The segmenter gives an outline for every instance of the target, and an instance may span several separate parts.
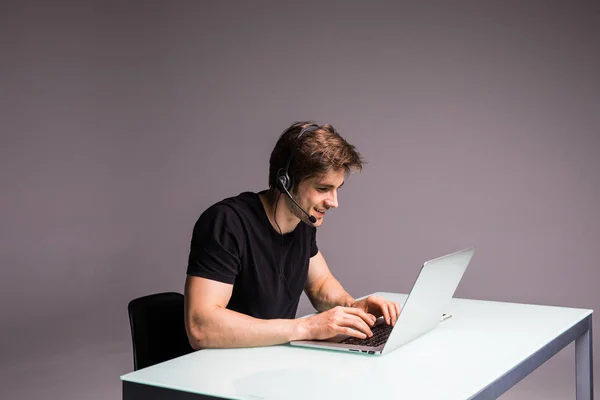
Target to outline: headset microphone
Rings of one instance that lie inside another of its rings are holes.
[[[288,190],[286,186],[286,182],[284,177],[280,177],[279,180],[281,184],[281,186],[284,190],[287,195],[292,201],[308,218],[310,222],[314,224],[317,221],[315,217],[311,215],[298,204],[294,199]]]

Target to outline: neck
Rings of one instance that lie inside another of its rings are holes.
[[[259,196],[269,220],[274,229],[278,232],[280,228],[283,235],[293,231],[301,220],[291,212],[290,207],[289,200],[285,194],[281,194],[277,189],[272,188]],[[276,213],[274,218],[274,211],[276,207]]]

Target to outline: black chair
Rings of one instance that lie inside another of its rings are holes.
[[[134,366],[134,371],[153,365],[187,354],[193,351],[190,345],[185,331],[184,314],[184,297],[181,293],[168,292],[149,295],[137,298],[129,302],[128,309],[132,337]]]

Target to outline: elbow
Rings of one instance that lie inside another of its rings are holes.
[[[189,339],[189,343],[191,347],[194,351],[200,350],[205,348],[207,347],[203,346],[199,340],[193,337],[190,337]]]
[[[188,313],[186,317],[186,329],[189,345],[195,350],[219,347],[220,343],[220,337],[218,327],[218,320],[215,320],[215,313],[213,309],[208,310],[204,309]]]
[[[199,326],[192,326],[187,332],[188,341],[193,350],[199,350],[210,347],[210,341],[206,334],[206,330]]]

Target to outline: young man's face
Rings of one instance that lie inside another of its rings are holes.
[[[307,216],[299,210],[290,202],[291,209],[294,215],[310,225],[317,227],[323,223],[323,219],[328,209],[338,207],[338,189],[344,184],[345,172],[343,169],[338,171],[330,171],[323,176],[305,180],[298,185],[297,192],[295,198],[302,208],[311,215],[315,217],[317,221],[313,224],[309,222]]]

